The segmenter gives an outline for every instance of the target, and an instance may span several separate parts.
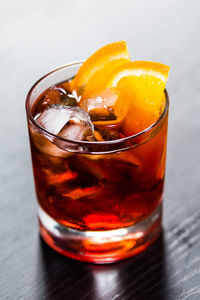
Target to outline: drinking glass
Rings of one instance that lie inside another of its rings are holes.
[[[99,263],[108,263],[120,260],[134,255],[146,249],[159,235],[162,225],[162,206],[166,153],[168,117],[169,100],[166,90],[164,94],[165,98],[165,106],[163,112],[156,122],[143,131],[135,135],[115,140],[96,142],[68,140],[53,134],[39,125],[32,115],[32,109],[39,96],[50,87],[74,77],[83,62],[75,62],[59,68],[46,75],[36,82],[29,92],[26,101],[26,108],[31,150],[35,187],[38,203],[38,216],[40,233],[44,240],[55,250],[69,257],[84,261]]]

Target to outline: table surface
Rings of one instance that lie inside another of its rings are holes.
[[[0,299],[79,299],[90,300],[167,299],[200,299],[200,153],[200,98],[200,45],[199,32],[200,20],[199,16],[200,6],[199,0],[188,1],[184,0],[152,1],[139,0],[133,1],[102,0],[98,1],[87,0],[59,1],[48,0],[38,1],[8,1],[1,1],[0,20],[0,35],[1,39],[0,56],[0,89],[1,127],[0,184],[1,197],[0,206],[0,271]],[[131,259],[115,264],[101,266],[78,262],[65,258],[51,250],[38,236],[36,202],[34,191],[24,105],[25,97],[32,84],[44,74],[62,64],[87,57],[102,45],[122,39],[127,40],[132,59],[160,61],[171,66],[168,88],[171,103],[170,110],[167,167],[164,206],[164,227],[162,235],[147,251]]]

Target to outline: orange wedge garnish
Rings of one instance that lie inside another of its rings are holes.
[[[106,87],[116,87],[122,93],[124,100],[124,105],[127,105],[129,108],[125,119],[124,126],[126,134],[130,135],[145,129],[146,128],[156,121],[161,114],[163,110],[165,104],[165,100],[164,91],[168,77],[169,67],[163,64],[145,61],[136,61],[134,62],[130,62],[118,68],[108,79],[106,83]]]
[[[122,58],[111,61],[110,61],[101,69],[97,70],[94,74],[88,81],[85,86],[84,90],[87,96],[90,92],[91,91],[97,90],[105,88],[108,78],[121,66],[127,63],[129,61],[125,58]]]
[[[80,68],[75,77],[71,83],[71,87],[81,96],[80,106],[87,110],[84,106],[87,102],[95,98],[113,97],[113,88],[119,93],[119,97],[113,106],[107,108],[115,113],[116,119],[93,121],[94,125],[105,126],[110,125],[119,126],[123,125],[125,135],[131,135],[143,130],[148,127],[158,119],[164,109],[165,103],[165,98],[164,91],[168,77],[169,67],[163,64],[145,61],[137,61],[131,62],[127,48],[126,42],[122,41],[109,44],[101,48],[86,60]]]
[[[104,74],[110,75],[115,68],[121,65],[126,61],[129,61],[130,59],[126,43],[125,41],[114,42],[103,47],[96,52],[87,59],[80,68],[75,77],[73,81],[73,89],[77,91],[78,95],[82,93],[87,83],[91,88],[95,82],[93,81],[97,82],[96,79],[92,79],[96,72],[100,72],[99,75],[96,75],[99,83],[95,83],[95,87],[100,87],[101,81],[103,78],[102,74],[106,73]],[[118,60],[113,65],[109,63],[114,61]]]
[[[155,114],[159,114],[163,99],[163,94],[166,84],[168,77],[169,67],[163,64],[159,63],[144,61],[133,61],[135,62],[130,62],[118,68],[118,70],[113,73],[107,81],[106,85],[108,86],[115,87],[124,92],[135,106],[148,110],[155,113]]]

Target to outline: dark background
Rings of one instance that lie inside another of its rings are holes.
[[[0,148],[0,261],[0,299],[73,299],[94,300],[162,299],[166,300],[177,299],[200,299],[200,124],[200,0],[169,0],[165,1],[153,0],[95,0],[76,0],[4,1],[0,2],[0,109],[1,113]],[[103,45],[121,39],[127,40],[132,59],[139,60],[151,60],[165,63],[171,66],[169,81],[167,86],[171,100],[169,126],[168,151],[164,206],[164,231],[158,241],[145,252],[134,258],[108,266],[99,266],[73,261],[57,254],[42,242],[38,234],[36,214],[37,214],[31,166],[24,105],[26,94],[33,83],[41,76],[60,65],[87,57]]]

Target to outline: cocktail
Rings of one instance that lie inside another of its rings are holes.
[[[147,248],[158,236],[161,230],[162,205],[166,152],[168,112],[169,101],[165,87],[170,67],[158,63],[139,61],[131,61],[124,40],[103,47],[84,62],[72,63],[57,69],[40,79],[32,88],[27,97],[26,106],[36,192],[39,210],[38,214],[40,230],[43,239],[53,248],[59,252],[72,258],[98,263],[105,263],[117,261],[136,254]]]

